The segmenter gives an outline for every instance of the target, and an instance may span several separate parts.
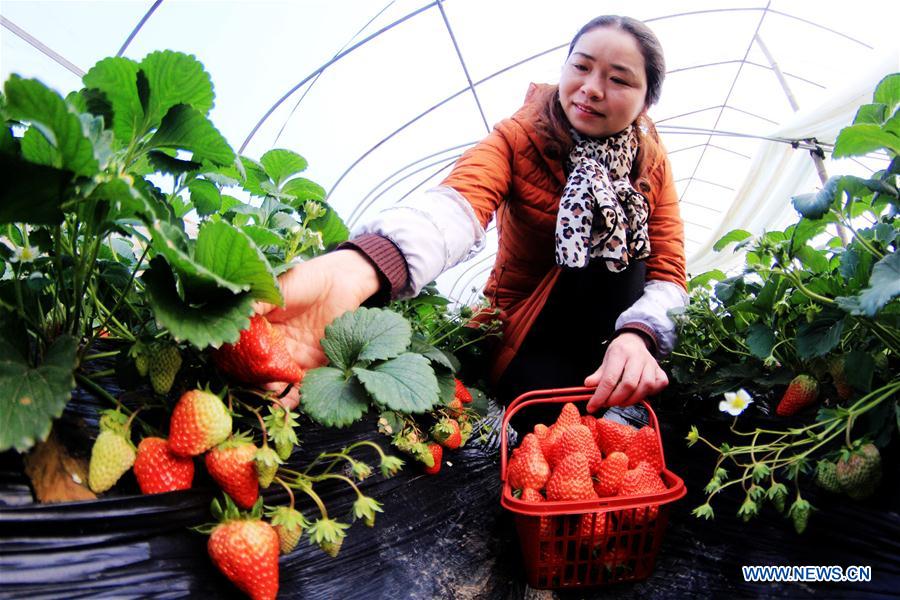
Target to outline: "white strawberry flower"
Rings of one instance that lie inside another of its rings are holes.
[[[726,392],[724,395],[725,399],[719,403],[719,409],[733,416],[739,416],[753,401],[752,397],[745,389],[741,388],[736,392]]]
[[[13,254],[9,259],[10,262],[15,263],[29,263],[34,261],[39,255],[39,249],[34,246],[27,245],[23,246],[15,246],[13,250]]]

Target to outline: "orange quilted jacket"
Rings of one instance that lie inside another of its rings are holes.
[[[559,200],[567,178],[562,162],[548,158],[544,150],[545,143],[533,126],[546,95],[555,92],[555,86],[542,85],[531,87],[525,104],[512,118],[501,121],[488,137],[465,153],[442,184],[454,188],[471,204],[482,226],[486,227],[496,212],[499,243],[495,264],[484,289],[485,295],[494,307],[500,309],[500,317],[504,324],[503,339],[496,351],[490,377],[496,382],[514,356],[545,303],[560,273],[554,258],[554,234]],[[655,172],[645,174],[652,186],[648,199],[650,207],[649,227],[651,255],[647,260],[647,279],[666,280],[686,287],[683,230],[674,184],[667,159]]]

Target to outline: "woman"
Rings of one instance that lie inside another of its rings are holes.
[[[295,360],[306,369],[326,362],[318,342],[331,320],[369,300],[412,296],[439,274],[482,249],[487,223],[496,215],[499,234],[498,256],[484,292],[504,322],[504,338],[493,358],[490,372],[496,395],[506,403],[528,389],[580,385],[597,388],[586,409],[631,404],[662,390],[669,383],[655,358],[672,350],[675,328],[666,311],[686,303],[683,228],[669,165],[646,111],[658,99],[665,70],[661,48],[654,34],[641,22],[626,17],[604,16],[587,23],[573,38],[558,86],[531,85],[524,105],[512,118],[502,121],[487,138],[464,154],[441,186],[377,215],[336,251],[294,267],[281,281],[287,304],[283,309],[262,306],[270,321],[284,329]]]

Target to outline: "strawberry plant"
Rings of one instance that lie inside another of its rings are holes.
[[[775,413],[784,423],[747,432],[731,427],[734,439],[718,444],[704,438],[694,426],[687,435],[689,445],[702,441],[720,455],[707,489],[708,502],[694,510],[697,516],[711,518],[713,497],[740,486],[746,496],[738,514],[748,520],[758,515],[762,504],[769,503],[791,520],[799,533],[806,527],[812,506],[801,494],[801,486],[815,479],[823,488],[861,498],[855,487],[836,485],[835,462],[852,454],[854,463],[876,464],[872,454],[887,445],[900,427],[900,377],[897,373],[900,347],[900,257],[897,251],[900,159],[900,73],[884,78],[875,91],[872,103],[861,106],[852,124],[841,131],[833,149],[833,158],[860,156],[873,152],[887,156],[887,166],[866,178],[848,175],[831,177],[818,192],[796,196],[791,200],[801,219],[784,230],[753,236],[744,230],[731,231],[715,245],[719,251],[734,243],[747,254],[743,271],[730,276],[716,270],[693,278],[691,303],[677,318],[681,340],[669,363],[682,392],[714,397],[726,393],[720,408],[736,416],[752,402]],[[879,460],[860,488],[871,494],[881,473]],[[789,494],[785,481],[793,482],[794,494]]]
[[[350,524],[336,519],[315,490],[321,482],[343,483],[356,498],[349,518],[373,527],[381,503],[363,494],[356,483],[372,475],[373,467],[357,454],[374,451],[382,477],[395,475],[404,463],[369,440],[333,452],[321,452],[304,465],[287,464],[298,442],[299,411],[329,428],[349,425],[373,407],[397,438],[416,433],[434,472],[440,470],[442,447],[429,441],[417,419],[445,420],[437,429],[448,448],[461,446],[472,432],[472,394],[454,376],[459,364],[451,352],[486,329],[464,329],[469,319],[446,311],[448,301],[431,290],[422,298],[397,303],[414,322],[390,310],[364,309],[343,315],[330,325],[322,344],[330,365],[304,373],[288,356],[285,341],[263,316],[254,316],[254,303],[284,304],[277,275],[347,239],[348,229],[325,200],[325,189],[303,176],[307,160],[289,149],[271,149],[256,160],[236,154],[208,117],[215,98],[209,74],[194,56],[162,50],[137,61],[121,57],[102,59],[83,76],[83,88],[63,96],[38,81],[11,76],[0,95],[0,161],[5,175],[0,206],[0,451],[28,452],[47,438],[77,386],[109,403],[91,452],[88,482],[94,493],[114,493],[123,474],[132,468],[140,493],[155,494],[192,488],[196,469],[204,468],[226,494],[226,508],[214,507],[224,524],[207,529],[211,559],[234,582],[252,597],[274,597],[278,587],[277,553],[291,551],[303,535],[331,556],[337,555]],[[257,387],[274,382],[302,385],[303,403],[295,413]],[[289,505],[266,507],[270,524],[263,519],[259,487],[281,486],[289,493]],[[133,402],[124,402],[102,386],[112,376]],[[293,497],[300,491],[320,516],[309,520]],[[431,319],[418,309],[438,306]]]
[[[214,103],[213,84],[198,59],[180,52],[153,52],[139,62],[121,57],[103,59],[83,76],[84,88],[64,97],[37,81],[13,76],[5,83],[0,110],[6,124],[0,135],[0,160],[6,173],[0,217],[0,358],[6,366],[0,378],[1,393],[12,401],[0,405],[0,418],[9,425],[0,432],[0,448],[24,451],[48,435],[52,420],[60,415],[76,384],[100,394],[90,362],[127,350],[139,375],[147,376],[157,394],[166,395],[188,355],[238,341],[239,332],[248,326],[253,301],[283,302],[275,276],[294,261],[312,256],[347,237],[347,230],[324,200],[324,189],[299,175],[306,167],[305,159],[290,150],[270,150],[257,161],[237,156],[207,116]],[[93,350],[102,338],[104,351]]]

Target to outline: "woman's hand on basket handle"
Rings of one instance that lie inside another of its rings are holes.
[[[587,410],[592,413],[602,407],[631,405],[659,392],[668,385],[668,378],[648,349],[642,337],[636,333],[624,332],[613,339],[610,343],[600,367],[585,379],[584,386],[597,388],[587,406]]]
[[[264,303],[258,303],[255,308],[256,312],[265,316],[273,326],[283,333],[290,356],[304,371],[325,365],[327,360],[320,344],[326,326],[345,312],[354,310],[379,290],[380,283],[375,268],[362,254],[354,250],[339,250],[315,258],[297,265],[281,275],[279,281],[285,302],[284,308]],[[291,410],[299,404],[299,391],[296,386],[280,402]],[[265,388],[275,391],[285,390],[287,383],[270,383]]]

